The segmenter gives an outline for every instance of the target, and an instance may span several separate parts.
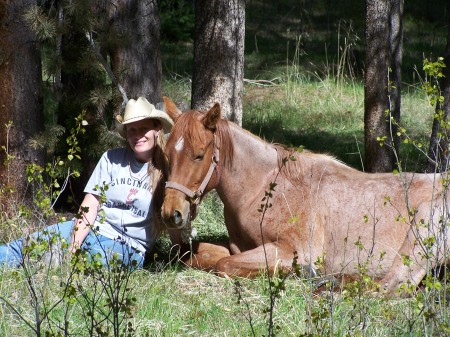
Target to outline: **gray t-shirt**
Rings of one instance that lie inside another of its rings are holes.
[[[111,149],[103,154],[92,174],[83,192],[106,197],[102,204],[93,228],[98,228],[98,233],[109,238],[123,240],[133,247],[143,252],[151,248],[156,238],[152,218],[152,194],[150,180],[148,172],[148,163],[140,163],[136,160],[133,152],[127,148]]]

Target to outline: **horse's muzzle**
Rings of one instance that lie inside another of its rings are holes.
[[[190,223],[191,214],[190,213],[190,203],[183,198],[182,200],[169,197],[167,195],[162,206],[162,218],[165,224],[169,228],[178,229],[182,229],[188,227]]]

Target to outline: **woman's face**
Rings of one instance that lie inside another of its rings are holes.
[[[156,145],[156,139],[162,127],[162,125],[160,121],[156,119],[144,119],[144,120],[133,122],[126,125],[125,129],[128,142],[131,148],[134,152],[138,161],[144,162],[149,161],[152,157],[154,149]]]

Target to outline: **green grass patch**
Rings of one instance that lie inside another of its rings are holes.
[[[280,143],[297,147],[302,146],[312,151],[329,154],[358,169],[362,169],[362,158],[364,158],[364,90],[362,84],[356,82],[342,83],[328,79],[313,81],[285,81],[278,85],[270,87],[259,87],[247,84],[244,99],[244,106],[243,127],[260,136],[269,142]],[[402,103],[401,124],[407,131],[408,136],[418,144],[422,144],[422,149],[427,149],[434,111],[423,94],[419,90],[407,88],[402,95]],[[402,143],[400,151],[400,157],[407,170],[414,171],[419,171],[425,160],[420,150],[410,143]]]
[[[139,270],[133,273],[130,281],[128,296],[136,298],[131,314],[122,324],[132,326],[133,330],[132,336],[258,336],[267,335],[268,320],[267,311],[269,304],[267,291],[268,287],[267,278],[241,279],[238,286],[235,281],[192,269],[177,269],[167,265],[156,271]],[[323,293],[319,296],[312,295],[309,281],[290,276],[276,303],[273,317],[277,336],[422,336],[426,332],[430,335],[441,336],[445,335],[449,320],[448,313],[448,302],[444,301],[432,307],[434,316],[426,320],[421,320],[421,300],[387,299],[376,294],[365,293],[358,296],[345,291],[341,293]],[[57,303],[47,323],[42,326],[42,330],[55,333],[64,325],[64,316],[71,321],[66,327],[73,336],[89,336],[86,329],[86,308],[76,302],[69,305],[65,300],[58,303],[63,285],[63,274],[56,269],[48,275],[41,275],[55,280],[47,285],[47,303]],[[26,286],[26,279],[20,271],[1,271],[0,276],[1,281],[0,298],[6,298],[17,307],[22,317],[32,322],[34,318],[34,313]],[[18,316],[6,308],[4,303],[0,302],[0,336],[32,336],[31,331]],[[107,303],[103,296],[98,304]],[[86,274],[85,279],[88,284],[90,276]]]

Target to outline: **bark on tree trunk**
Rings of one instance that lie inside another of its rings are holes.
[[[365,124],[365,170],[369,172],[388,172],[394,169],[396,162],[395,152],[398,153],[399,140],[397,134],[397,128],[400,118],[400,77],[402,41],[402,29],[401,20],[403,9],[403,0],[390,2],[385,0],[366,0],[366,54],[365,61],[366,65],[365,78],[365,114],[364,118]]]
[[[397,0],[390,3],[391,6],[390,11],[390,56],[391,60],[390,64],[391,70],[389,78],[390,80],[389,86],[390,106],[391,115],[394,119],[396,124],[393,127],[393,142],[395,150],[398,154],[399,149],[400,137],[397,136],[398,126],[400,122],[401,100],[401,71],[402,61],[403,39],[403,28],[402,21],[404,5],[403,0]],[[393,167],[396,165],[396,158],[394,157]]]
[[[193,109],[208,109],[216,102],[220,103],[224,117],[241,125],[242,121],[243,66],[244,62],[245,9],[245,0],[239,0],[225,1],[221,0],[195,0],[195,27],[194,50],[194,60],[191,105]]]
[[[32,33],[23,21],[23,13],[29,6],[37,4],[35,0],[22,0],[20,1],[4,1],[0,3],[0,125],[0,211],[10,213],[18,203],[29,204],[28,186],[26,174],[26,165],[31,163],[44,164],[44,152],[32,149],[28,143],[30,137],[43,130],[44,122],[40,89],[42,77],[41,68],[39,46]],[[13,122],[9,129],[4,125]]]
[[[161,101],[162,91],[162,71],[160,51],[160,21],[157,2],[153,0],[119,0],[109,5],[109,17],[114,30],[122,36],[120,43],[115,48],[111,50],[113,71],[126,91],[128,98],[136,98],[140,96],[146,97],[150,102],[154,104]]]

